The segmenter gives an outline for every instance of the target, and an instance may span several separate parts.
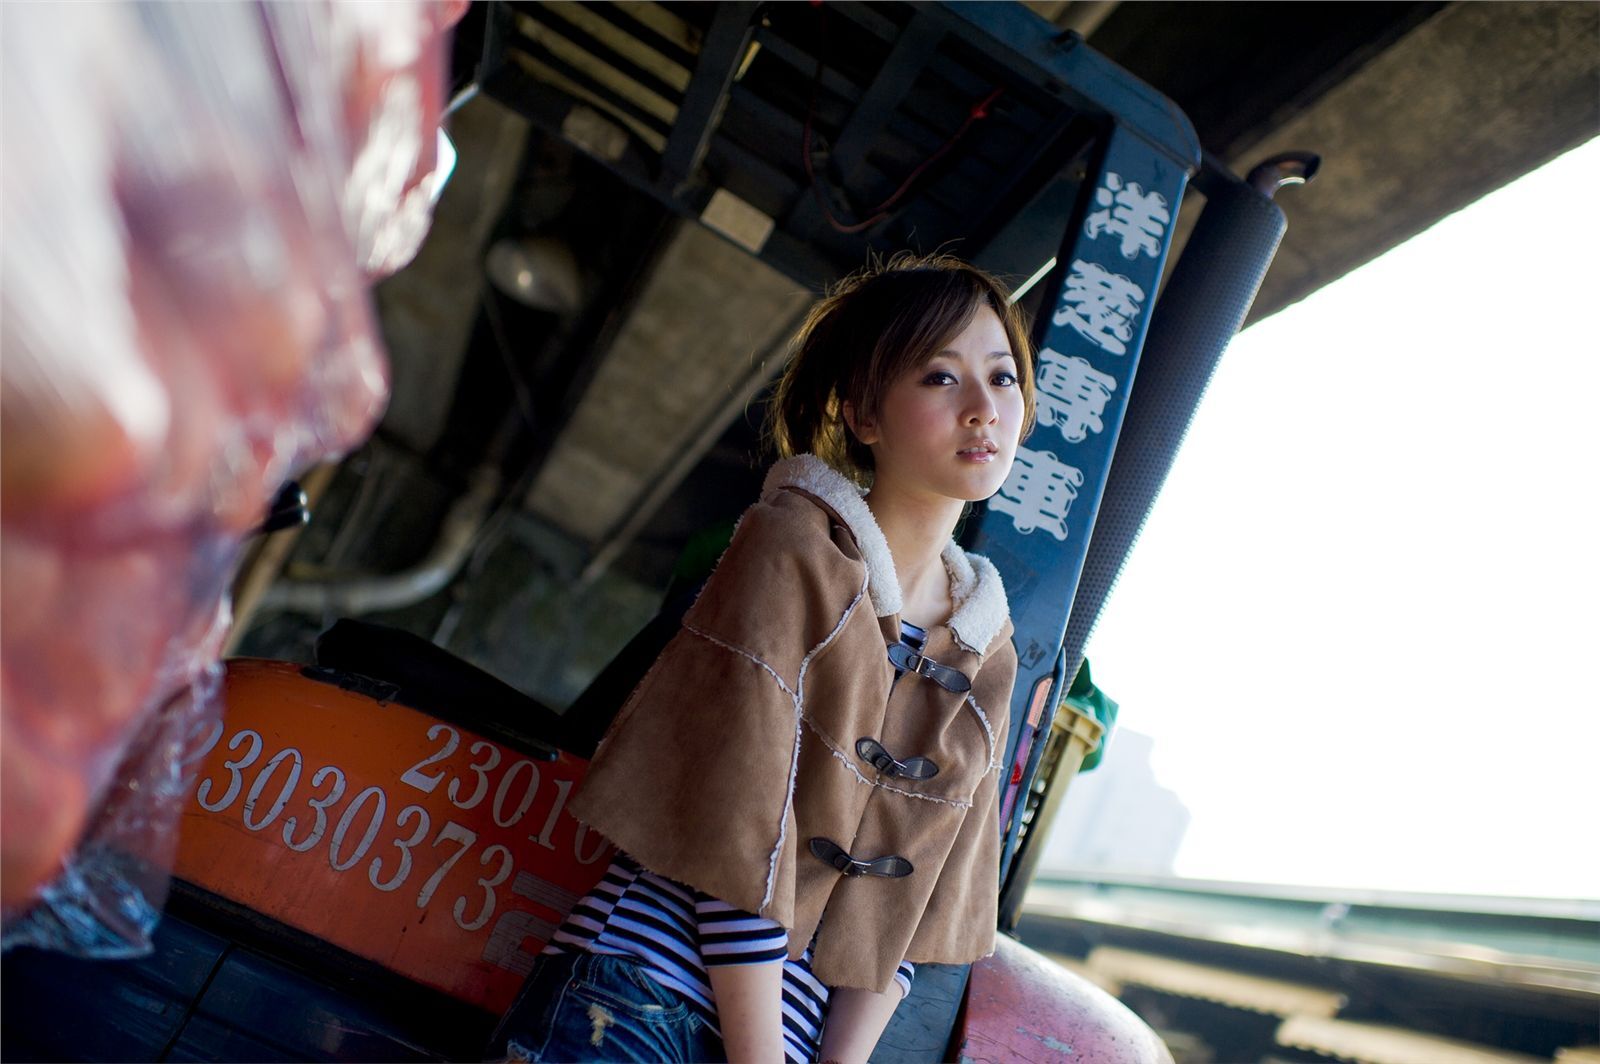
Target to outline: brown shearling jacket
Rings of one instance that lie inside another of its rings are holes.
[[[804,455],[774,465],[760,499],[741,517],[731,544],[672,640],[629,698],[599,746],[571,811],[650,869],[787,927],[790,958],[798,958],[816,933],[813,972],[827,985],[886,991],[899,962],[969,963],[993,952],[997,918],[999,778],[1017,662],[1004,590],[992,564],[950,543],[942,555],[951,577],[953,615],[929,629],[923,653],[898,680],[889,652],[899,640],[901,593],[887,543],[855,485],[814,456]]]

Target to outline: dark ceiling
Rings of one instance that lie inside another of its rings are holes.
[[[1203,146],[1219,158],[1228,158],[1298,111],[1304,110],[1350,74],[1443,7],[1444,3],[1209,2],[1204,4],[1149,0],[1119,4],[1089,38],[1091,46],[1177,103],[1193,123]]]
[[[1317,184],[1278,197],[1290,219],[1289,234],[1255,308],[1254,318],[1292,302],[1597,130],[1595,34],[1600,8],[1591,4],[1039,2],[1025,5],[1062,40],[1081,29],[1091,47],[1172,100],[1185,112],[1206,151],[1240,173],[1273,151],[1299,147],[1322,153],[1325,165]],[[942,6],[875,2],[749,5],[738,9],[767,51],[729,91],[729,103],[705,159],[702,187],[689,174],[671,198],[639,177],[631,157],[601,165],[540,126],[538,101],[517,104],[535,119],[531,145],[497,233],[558,231],[568,236],[595,288],[614,300],[643,280],[681,214],[697,214],[712,184],[730,185],[778,222],[764,257],[812,288],[875,251],[940,243],[970,192],[1037,158],[1025,152],[1028,130],[1051,130],[1048,100],[1010,89],[995,131],[975,131],[959,150],[971,160],[937,166],[921,179],[902,214],[855,238],[821,225],[799,169],[802,119],[814,113],[816,128],[850,139],[837,101],[868,98],[885,79],[874,77],[911,51],[894,37],[919,14]],[[935,79],[914,70],[904,74],[910,117],[884,122],[852,173],[855,195],[838,212],[877,201],[939,143],[931,129],[959,126],[961,101],[1006,72],[973,52],[950,52],[949,35],[929,63],[972,68]],[[572,418],[610,334],[592,315],[558,345],[538,347],[523,363],[524,388],[535,406],[529,458],[536,465]],[[752,464],[759,409],[736,419],[706,465],[666,502],[644,534],[669,556],[683,533],[733,490],[727,469]],[[504,345],[480,322],[467,363],[488,367],[462,376],[453,421],[480,437],[487,431],[483,408],[505,403]],[[483,74],[479,66],[492,11],[479,3],[458,32],[456,82],[462,87]],[[708,49],[731,5],[659,3]],[[501,20],[515,14],[531,34],[548,25],[575,38],[570,8],[518,3],[498,10]],[[498,298],[494,302],[521,335],[534,335],[545,319]],[[673,131],[630,100],[621,100],[641,128]],[[610,4],[584,3],[614,25],[634,25]],[[820,48],[826,60],[815,103],[810,52]],[[1009,152],[1020,162],[974,170]],[[634,28],[666,54],[672,43]],[[1198,207],[1187,201],[1178,241]],[[1071,153],[1065,150],[1042,163],[1059,167]],[[635,69],[665,96],[672,88]],[[650,152],[635,136],[629,152]]]
[[[452,79],[458,92],[482,81],[486,37],[512,17],[523,34],[555,28],[570,41],[625,26],[669,61],[646,70],[650,54],[632,56],[633,77],[675,108],[727,119],[727,136],[711,136],[702,160],[661,183],[638,159],[682,149],[646,97],[585,96],[585,106],[631,116],[626,148],[608,162],[595,157],[592,135],[564,126],[560,96],[581,79],[585,57],[530,47],[544,61],[544,85],[518,107],[504,106],[488,88],[450,120],[462,157],[418,261],[377,290],[394,369],[394,397],[378,440],[420,471],[341,540],[370,572],[403,568],[429,549],[428,531],[485,465],[502,471],[496,513],[520,507],[561,527],[582,557],[610,557],[644,584],[658,586],[691,531],[739,511],[757,486],[759,389],[743,378],[785,324],[793,299],[864,259],[866,252],[938,240],[970,190],[1070,162],[1076,122],[1096,119],[962,38],[960,19],[994,19],[1061,52],[1076,48],[1071,34],[1178,105],[1208,153],[1237,174],[1281,150],[1307,149],[1323,156],[1317,182],[1278,195],[1289,229],[1255,305],[1255,319],[1296,301],[1526,171],[1600,133],[1600,3],[1200,3],[1045,0],[1016,4],[787,3],[746,5],[575,0],[557,5],[475,3],[457,30]],[[802,132],[807,113],[847,164],[830,171],[840,215],[877,203],[960,127],[963,112],[989,84],[1004,88],[989,129],[972,128],[947,158],[934,160],[896,211],[856,241],[819,222],[803,171]],[[498,240],[541,238],[569,253],[577,305],[561,313],[522,306],[486,281],[485,254]],[[731,186],[773,220],[776,255],[764,267],[706,247],[685,260],[686,236],[715,186]],[[852,129],[840,101],[870,102],[886,66],[916,58],[897,30],[928,14],[943,19],[939,78],[912,63],[895,78],[914,90],[904,111]],[[726,50],[728,107],[707,112],[671,80],[672,67],[713,51],[735,8],[765,54]],[[634,407],[593,385],[621,353],[632,359]],[[541,509],[538,483],[559,454],[572,482]],[[816,107],[807,56],[822,27],[831,27]],[[1029,153],[1030,129],[1063,132],[1060,154]],[[1203,201],[1191,195],[1177,218],[1174,256]],[[775,277],[759,300],[741,284],[761,266]],[[659,272],[664,261],[688,276],[674,296]],[[739,333],[715,362],[711,332]],[[721,304],[749,304],[744,319]],[[577,520],[592,505],[605,516]]]

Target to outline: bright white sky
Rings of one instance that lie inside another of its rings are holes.
[[[1345,278],[1241,334],[1224,357],[1171,476],[1088,649],[1096,680],[1121,706],[1121,723],[1155,737],[1155,775],[1187,804],[1193,817],[1176,872],[1197,878],[1460,893],[1600,898],[1600,501],[1600,209],[1600,138],[1483,199]]]

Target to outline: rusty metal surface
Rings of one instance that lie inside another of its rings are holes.
[[[1071,1061],[1075,1064],[1172,1064],[1172,1055],[1150,1027],[1111,995],[1006,935],[997,937],[996,953],[972,966],[965,1015],[953,1038],[960,1064]]]

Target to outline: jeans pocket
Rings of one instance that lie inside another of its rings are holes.
[[[621,964],[599,964],[566,987],[552,1020],[553,1033],[543,1048],[542,1060],[629,1062],[636,1064],[695,1061],[703,1055],[691,1048],[692,1014],[681,1000],[669,1005],[657,1001],[655,992],[647,993]]]
[[[691,1045],[694,1015],[684,1000],[654,980],[630,959],[590,953],[541,956],[522,993],[496,1032],[490,1059],[533,1062],[614,1061],[642,1062],[695,1061],[709,1056]]]
[[[593,953],[580,966],[570,990],[595,998],[601,1003],[647,1024],[664,1026],[685,1024],[688,1017],[688,1005],[670,990],[654,980],[631,960]]]
[[[562,994],[572,980],[572,966],[578,957],[568,954],[539,956],[516,999],[501,1019],[491,1038],[488,1059],[518,1061],[540,1061],[547,1058],[542,1053],[552,1028],[551,1020]]]

